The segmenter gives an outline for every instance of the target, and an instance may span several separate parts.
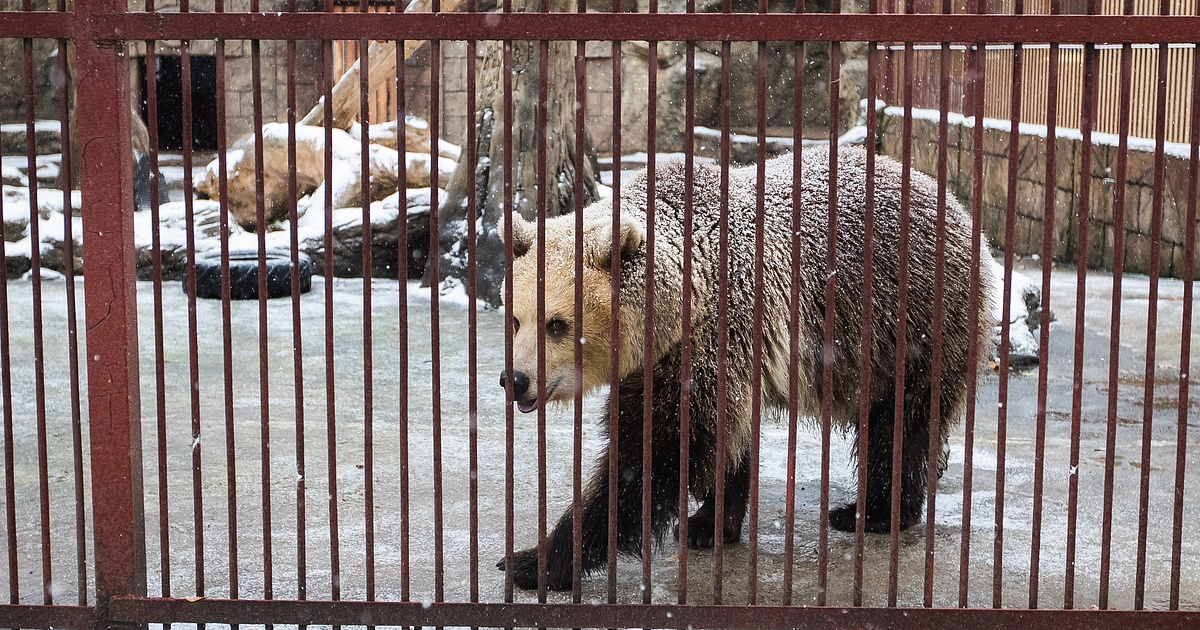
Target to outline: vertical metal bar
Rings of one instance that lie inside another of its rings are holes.
[[[467,177],[467,258],[468,328],[468,368],[469,390],[468,396],[469,444],[469,492],[470,514],[469,532],[470,540],[469,585],[471,602],[479,602],[479,589],[478,440],[478,327],[476,287],[478,270],[476,222],[479,218],[476,177]],[[473,167],[478,164],[477,130],[475,122],[477,107],[476,84],[477,44],[474,39],[467,42],[466,76],[466,141],[467,164]],[[475,0],[468,0],[468,12],[476,12]],[[578,167],[576,173],[582,173],[582,169]]]
[[[53,603],[52,588],[52,565],[50,535],[50,520],[45,369],[44,336],[42,297],[40,220],[36,213],[38,208],[37,150],[35,139],[35,121],[36,99],[33,84],[33,39],[27,38],[23,41],[24,55],[26,134],[26,144],[30,214],[29,228],[31,246],[30,251],[31,269],[34,369],[39,500],[39,525],[41,537],[41,563],[43,603],[48,605]],[[25,10],[31,10],[27,0]]]
[[[360,203],[362,214],[362,250],[361,254],[363,302],[362,306],[363,328],[363,383],[364,505],[365,595],[368,602],[375,599],[376,584],[375,567],[374,475],[373,342],[372,304],[373,300],[372,279],[373,271],[370,169],[370,96],[369,73],[370,64],[368,39],[362,37],[359,41],[360,181]],[[403,137],[402,121],[397,120],[397,145]],[[369,9],[366,0],[361,0],[359,10],[366,13]],[[436,155],[431,155],[431,169],[437,166]],[[436,193],[431,190],[431,203],[436,203]]]
[[[905,42],[903,72],[904,79],[901,162],[901,204],[899,220],[898,273],[898,303],[895,327],[894,400],[891,474],[890,539],[888,606],[895,606],[897,602],[899,565],[899,538],[903,476],[902,454],[904,449],[905,405],[905,379],[907,364],[907,339],[910,226],[911,199],[912,129],[913,82],[914,50],[912,42]],[[906,0],[906,13],[911,13],[913,0]]]
[[[1122,286],[1124,271],[1126,197],[1128,166],[1128,137],[1130,132],[1131,98],[1121,98],[1119,105],[1118,150],[1113,222],[1114,233],[1109,361],[1108,400],[1104,473],[1103,508],[1098,604],[1101,609],[1108,609],[1111,559],[1112,525],[1114,484],[1120,357],[1121,319],[1123,296]],[[1132,67],[1132,45],[1127,43],[1122,46],[1120,58],[1120,83],[1119,94],[1128,95],[1131,91]],[[1125,15],[1133,14],[1133,0],[1124,0]]]
[[[941,433],[943,423],[941,382],[943,373],[944,339],[945,246],[948,176],[949,95],[950,75],[949,42],[942,42],[939,51],[939,102],[937,181],[937,224],[935,251],[934,304],[930,404],[931,409],[927,475],[927,492],[924,607],[933,607],[935,560],[935,533],[937,486],[941,464],[942,446],[945,440]],[[947,14],[951,12],[950,0],[942,0],[942,13]]]
[[[1010,105],[1009,159],[1008,168],[1004,250],[1005,254],[1003,288],[1001,293],[1002,307],[1001,335],[999,350],[999,374],[997,420],[996,486],[993,555],[993,583],[992,608],[1001,608],[1003,599],[1004,553],[1004,521],[1006,485],[1006,460],[1010,353],[1011,347],[1011,292],[1012,287],[1016,224],[1017,184],[1021,137],[1019,131],[1023,74],[1023,52],[1021,42],[1013,44],[1011,100]],[[1023,12],[1022,0],[1016,0],[1016,14]]]
[[[648,605],[651,601],[651,529],[652,513],[651,480],[653,473],[653,377],[655,358],[654,344],[655,282],[656,162],[658,41],[648,41],[647,90],[647,127],[646,246],[646,310],[644,318],[643,410],[642,417],[642,513],[641,543],[642,575],[642,601]],[[657,0],[650,0],[649,12],[657,13]]]
[[[971,516],[973,469],[977,366],[980,352],[978,341],[973,334],[968,349],[968,383],[965,407],[965,444],[960,558],[959,607],[967,607],[970,564]],[[982,209],[983,133],[983,104],[986,67],[984,43],[976,42],[970,56],[975,67],[969,72],[968,93],[973,106],[974,125],[973,130],[974,174],[972,190],[972,226],[982,226]],[[977,313],[982,302],[980,279],[980,251],[981,239],[980,230],[972,228],[972,263],[969,312]]]
[[[898,588],[900,505],[902,482],[902,458],[905,419],[905,380],[907,332],[909,221],[911,202],[910,186],[911,176],[912,148],[913,58],[914,52],[912,42],[904,42],[903,87],[904,110],[902,122],[902,138],[901,211],[899,219],[899,300],[895,326],[896,350],[894,369],[894,398],[891,477],[889,583],[888,596],[888,606],[895,606]],[[912,0],[907,0],[906,12],[912,13]]]
[[[288,39],[286,52],[287,84],[287,108],[288,210],[291,265],[290,273],[291,297],[294,406],[295,453],[296,471],[296,598],[303,601],[307,596],[306,484],[304,371],[302,321],[300,306],[300,250],[298,228],[298,205],[299,193],[296,169],[291,167],[297,163],[297,91],[296,80],[297,58],[297,42]],[[296,11],[296,0],[289,0],[289,11]]]
[[[1069,472],[1065,578],[1064,583],[1064,608],[1074,608],[1076,544],[1076,528],[1078,517],[1078,471],[1082,414],[1083,366],[1088,248],[1088,228],[1090,221],[1092,142],[1095,112],[1095,91],[1098,57],[1094,42],[1084,46],[1084,69],[1081,121],[1083,140],[1081,155],[1081,180],[1084,184],[1080,193],[1076,298],[1075,305],[1074,348]],[[1096,14],[1098,2],[1094,0],[1089,4],[1089,14]]]
[[[409,601],[411,584],[410,514],[409,461],[409,437],[408,430],[409,408],[409,380],[410,360],[408,331],[410,319],[407,291],[403,285],[398,292],[399,325],[398,330],[398,358],[400,367],[398,429],[399,435],[400,511],[401,601]],[[399,128],[407,120],[405,52],[409,43],[402,40],[396,44],[396,86],[398,138],[398,166],[397,181],[402,184],[401,189],[407,189],[407,151],[406,142],[399,142],[401,137]],[[408,246],[409,238],[407,220],[399,220],[399,243],[403,245],[398,252],[398,278],[403,284],[409,276]]]
[[[612,45],[613,106],[612,112],[613,126],[612,153],[613,161],[611,229],[614,241],[612,251],[618,251],[617,242],[620,232],[622,158],[621,147],[622,57],[620,40],[613,40]],[[610,302],[611,316],[610,335],[611,343],[610,355],[609,436],[619,436],[620,332],[619,322],[620,312],[620,256],[613,256],[610,269]],[[610,438],[608,448],[609,475],[608,480],[607,564],[608,576],[608,603],[616,603],[617,517],[617,490],[618,468],[617,440]],[[613,2],[613,12],[620,12],[620,4]]]
[[[1161,248],[1164,196],[1168,50],[1167,43],[1160,43],[1157,52],[1157,78],[1154,175],[1150,246],[1150,281],[1147,314],[1147,332],[1144,385],[1142,447],[1141,451],[1139,517],[1134,602],[1135,611],[1143,609],[1145,604],[1145,593],[1148,521],[1156,365],[1159,282],[1161,267]],[[1160,15],[1170,14],[1170,0],[1160,0]],[[1186,336],[1191,331],[1183,331]]]
[[[1043,210],[1042,265],[1041,292],[1042,300],[1039,323],[1039,366],[1037,382],[1037,395],[1031,535],[1029,609],[1038,608],[1045,461],[1046,421],[1048,389],[1051,277],[1053,254],[1057,171],[1056,151],[1057,145],[1057,114],[1059,87],[1059,45],[1051,42],[1048,54],[1048,66],[1046,108],[1047,143],[1046,147],[1045,196]],[[1051,0],[1051,14],[1058,14],[1059,0]]]
[[[78,110],[83,217],[89,250],[85,265],[89,413],[91,448],[96,594],[100,618],[105,618],[110,598],[124,595],[145,596],[145,555],[136,292],[132,172],[130,159],[110,160],[111,156],[131,156],[128,60],[124,43],[97,42],[86,32],[77,38],[78,102],[90,105]],[[109,0],[78,4],[76,18],[86,21],[101,15],[124,13],[125,0]]]
[[[238,576],[236,466],[233,374],[231,282],[230,257],[231,250],[228,199],[228,145],[226,120],[225,39],[216,39],[216,103],[220,209],[219,213],[221,258],[221,292],[224,413],[227,498],[229,594],[231,598],[238,598]],[[223,11],[223,3],[219,0],[216,5],[218,12]]]
[[[680,434],[678,533],[678,604],[687,604],[689,492],[691,422],[692,336],[693,298],[692,283],[686,281],[683,285],[681,317],[682,321],[680,399]],[[685,83],[684,166],[682,272],[684,278],[691,278],[693,273],[694,242],[694,198],[695,136],[695,42],[687,41],[685,47]],[[695,13],[695,0],[686,0],[685,13]]]
[[[823,390],[821,417],[821,479],[818,548],[818,586],[817,605],[826,606],[828,591],[829,535],[829,502],[831,431],[833,415],[833,380],[834,346],[836,319],[838,223],[839,217],[838,143],[840,127],[840,96],[841,42],[833,40],[830,44],[830,72],[829,85],[834,86],[830,91],[829,120],[828,230],[826,238],[826,267],[824,299],[824,343],[822,351],[823,371]],[[840,14],[841,0],[833,0],[830,11]]]
[[[728,463],[726,427],[728,420],[728,383],[726,371],[728,365],[729,343],[729,255],[730,215],[728,205],[730,186],[731,124],[731,43],[723,40],[721,51],[721,133],[720,148],[721,162],[720,191],[721,207],[719,231],[718,277],[719,287],[718,296],[717,401],[716,445],[714,458],[717,462],[714,469],[715,481],[713,592],[713,604],[723,604],[724,547],[723,527],[725,522],[724,494],[726,489],[725,480]],[[723,12],[731,13],[731,0],[725,0]]]
[[[336,411],[334,347],[333,251],[332,242],[333,187],[325,186],[323,210],[324,214],[325,288],[324,296],[325,316],[324,326],[325,340],[324,356],[325,362],[327,466],[328,485],[330,573],[331,587],[331,600],[341,599],[341,586],[337,465]],[[324,181],[331,181],[333,166],[333,126],[332,95],[333,55],[332,42],[324,40],[323,71],[321,78],[321,87],[324,93]]]
[[[757,138],[755,239],[754,290],[754,320],[752,345],[751,406],[751,449],[749,454],[750,482],[748,521],[749,537],[748,582],[748,604],[757,604],[759,535],[759,475],[762,386],[764,302],[765,203],[766,155],[766,41],[758,41],[757,45],[756,78]],[[759,13],[766,13],[767,6],[766,0],[759,0],[758,7]]]
[[[536,382],[538,402],[537,411],[537,429],[538,441],[537,464],[538,544],[538,575],[537,580],[538,602],[546,603],[547,522],[546,487],[546,326],[546,250],[545,245],[546,199],[546,186],[549,179],[547,171],[547,110],[549,105],[548,92],[548,43],[542,40],[538,45],[538,62],[537,73],[538,95],[536,119],[536,153],[535,174],[536,180],[537,285],[536,326],[537,359]]]
[[[251,64],[254,89],[252,96],[252,110],[255,138],[255,185],[256,227],[258,251],[257,286],[258,296],[259,360],[260,455],[263,555],[263,578],[264,598],[270,599],[273,588],[273,565],[271,531],[270,417],[270,377],[267,310],[266,223],[265,196],[263,118],[261,58],[261,41],[251,40]],[[252,0],[251,11],[258,11],[258,0]]]
[[[874,337],[873,318],[873,294],[875,211],[875,171],[878,133],[877,102],[878,42],[867,42],[867,119],[866,164],[862,296],[863,311],[862,318],[861,366],[871,366],[872,346]],[[852,601],[855,606],[862,606],[865,551],[865,512],[867,487],[870,411],[871,369],[860,369],[857,448],[856,503],[854,570]],[[793,247],[793,287],[798,286],[800,271],[799,250],[800,244],[799,228],[795,228]],[[794,294],[792,308],[796,321],[793,325],[793,355],[799,356],[799,296]],[[794,199],[798,199],[801,179],[797,163],[797,170],[794,176]],[[870,0],[869,9],[872,14],[878,11],[878,0]],[[795,203],[794,225],[799,225],[799,204]],[[797,78],[797,91],[802,89],[799,72]],[[796,449],[789,440],[789,456]],[[793,385],[792,397],[797,398],[798,392]],[[801,115],[801,109],[797,108],[797,116]],[[795,430],[790,425],[789,434]]]
[[[937,241],[934,247],[934,337],[929,396],[930,404],[929,467],[926,473],[929,485],[925,517],[925,595],[924,604],[926,608],[934,606],[934,555],[935,549],[934,528],[937,516],[937,481],[941,468],[942,446],[945,439],[942,435],[942,390],[943,326],[946,321],[946,306],[942,303],[946,297],[946,238],[946,217],[948,166],[950,78],[950,42],[942,42],[938,59],[938,81],[937,164]],[[950,13],[950,0],[942,0],[942,13]]]
[[[505,313],[505,375],[513,374],[514,364],[513,338],[515,334],[513,311],[514,294],[512,269],[514,257],[513,240],[513,182],[514,164],[512,146],[513,135],[512,126],[514,112],[512,90],[513,53],[511,39],[502,42],[503,125],[503,142],[504,174],[502,203],[504,227],[505,261],[504,305]],[[515,426],[514,393],[510,378],[506,390],[505,522],[505,557],[509,559],[505,564],[505,602],[513,602],[514,515],[515,468],[514,463]],[[511,12],[511,0],[504,0],[503,8],[505,13]]]
[[[572,603],[582,603],[582,479],[583,393],[583,345],[585,341],[583,326],[583,277],[584,271],[582,238],[577,238],[574,256],[574,294],[573,331],[575,392],[574,397],[574,430],[572,484]],[[584,233],[583,213],[585,204],[586,98],[587,93],[586,64],[586,41],[576,40],[574,77],[575,85],[575,118],[574,207],[576,236]],[[578,0],[576,10],[580,15],[587,12],[587,0]]]
[[[789,389],[787,436],[789,461],[787,468],[788,483],[787,516],[787,538],[785,552],[787,558],[787,570],[791,570],[794,556],[794,534],[796,526],[796,446],[799,412],[800,300],[798,289],[800,285],[800,258],[803,246],[803,193],[804,93],[804,69],[806,65],[804,53],[804,42],[795,42],[793,46],[792,64],[794,97],[792,139],[793,146],[801,148],[800,160],[793,156],[792,162],[792,344],[788,351],[792,376]],[[791,579],[786,586],[785,600],[791,605],[792,591]],[[796,0],[796,13],[805,13],[804,0]]]
[[[194,552],[195,596],[204,596],[206,588],[204,518],[204,503],[202,477],[202,460],[199,355],[198,344],[197,270],[195,264],[196,243],[194,203],[191,178],[185,178],[184,185],[185,218],[187,233],[187,251],[189,255],[186,270],[188,300],[189,372],[191,393],[190,410],[192,449],[193,538]],[[181,44],[182,122],[183,150],[184,173],[191,173],[194,153],[193,130],[193,119],[190,41],[184,39]],[[181,3],[180,10],[185,13],[188,8],[186,3]]]
[[[82,435],[81,400],[81,388],[79,368],[77,297],[74,233],[73,168],[73,155],[68,141],[61,152],[62,191],[64,200],[64,255],[65,265],[68,338],[69,376],[71,403],[71,425],[75,510],[77,603],[86,607],[88,599],[85,496]],[[62,139],[72,137],[70,117],[72,79],[69,70],[69,45],[66,39],[58,41],[58,72],[63,81],[60,96],[60,128]],[[157,212],[158,177],[157,160],[156,123],[150,125],[151,207],[153,212]],[[59,0],[58,11],[66,12],[65,0]],[[157,221],[154,221],[154,239],[158,236]],[[162,398],[161,384],[157,391]],[[157,286],[161,289],[161,275]],[[161,332],[161,323],[155,326]],[[161,360],[161,351],[155,356]]]
[[[4,443],[5,510],[9,598],[10,604],[20,603],[17,542],[14,446],[14,425],[10,337],[7,264],[0,265],[0,405],[2,403]],[[6,241],[0,237],[0,259],[7,260]],[[4,197],[0,194],[0,224],[4,218]],[[0,158],[3,154],[3,147],[0,147]]]
[[[1190,394],[1191,337],[1189,333],[1193,328],[1193,284],[1195,276],[1195,252],[1198,178],[1200,174],[1200,108],[1195,104],[1200,95],[1200,68],[1193,57],[1192,84],[1192,104],[1189,130],[1190,140],[1190,162],[1186,212],[1183,308],[1181,329],[1180,362],[1176,448],[1173,512],[1172,548],[1169,594],[1169,610],[1178,610],[1180,605],[1180,594],[1183,522],[1189,418]],[[1200,4],[1195,8],[1200,14]],[[1193,50],[1200,49],[1199,44]]]
[[[804,126],[804,42],[794,42],[793,47],[793,176],[791,192],[791,251],[790,280],[792,289],[789,301],[789,353],[787,478],[785,496],[783,605],[792,606],[794,593],[795,521],[796,469],[797,464],[796,449],[799,414],[800,302],[800,292],[802,236],[802,174]],[[804,13],[804,0],[796,0],[794,12]]]
[[[159,169],[156,41],[147,39],[145,60],[146,74],[145,81],[150,160],[152,247],[156,402],[156,414],[159,514],[159,538],[161,597],[171,596],[169,504],[166,413],[165,352],[163,305],[163,284],[159,197],[160,185],[158,174]],[[153,11],[153,2],[147,2],[147,11]],[[70,186],[64,186],[64,194],[69,194]],[[64,160],[70,155],[70,151],[64,151]],[[60,48],[60,57],[65,58],[65,52]],[[63,114],[64,125],[70,116]],[[68,179],[71,170],[65,169]],[[83,505],[80,501],[77,509],[82,509]],[[68,244],[72,239],[65,239]]]
[[[336,445],[335,341],[333,324],[334,312],[333,286],[334,278],[332,249],[333,201],[332,187],[326,185],[323,202],[324,226],[323,240],[325,255],[324,305],[325,309],[324,342],[326,405],[326,470],[328,485],[330,576],[330,599],[338,601],[341,597],[340,532],[338,502],[337,454]],[[323,112],[324,147],[323,156],[323,181],[331,181],[333,170],[333,132],[332,88],[335,80],[333,68],[334,58],[332,41],[324,41],[323,45],[322,68],[320,82],[325,106]],[[325,0],[325,12],[334,12],[334,0]]]
[[[444,508],[442,442],[440,295],[436,288],[431,293],[430,327],[431,331],[432,380],[431,387],[432,402],[434,513],[434,549],[435,601],[444,601]],[[430,276],[435,284],[440,283],[440,254],[434,245],[440,233],[440,205],[437,200],[439,187],[440,119],[441,40],[430,40],[430,47],[430,195],[430,235],[431,243],[429,261],[431,268]],[[440,13],[440,0],[432,0],[431,12]]]

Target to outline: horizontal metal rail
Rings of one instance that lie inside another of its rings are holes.
[[[0,626],[16,628],[51,628],[88,629],[96,627],[97,619],[97,611],[94,607],[54,605],[26,605],[0,604]]]
[[[85,22],[72,13],[0,13],[0,37],[75,38],[85,28],[96,40],[254,39],[266,36],[282,40],[317,39],[560,40],[754,41],[895,41],[897,37],[916,42],[1002,41],[1069,43],[1192,43],[1200,37],[1200,16],[972,15],[856,14],[732,14],[715,21],[712,14],[433,13],[232,13],[214,14],[138,13],[98,15]]]
[[[587,627],[599,624],[619,627],[694,628],[706,627],[759,629],[809,627],[850,630],[923,627],[1016,629],[1038,628],[1066,630],[1111,627],[1154,630],[1193,629],[1200,626],[1200,611],[992,610],[952,609],[896,608],[848,608],[838,607],[673,605],[496,603],[492,604],[250,600],[197,600],[148,598],[112,600],[109,609],[114,623],[201,623],[335,624],[438,626],[482,626]]]

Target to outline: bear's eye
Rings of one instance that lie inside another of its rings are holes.
[[[547,322],[546,327],[546,331],[548,335],[556,339],[560,338],[566,335],[569,327],[568,323],[562,319],[556,318]]]
[[[516,318],[513,318],[513,330],[514,334],[518,333],[520,329],[520,320]]]

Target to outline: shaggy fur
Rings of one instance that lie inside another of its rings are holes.
[[[732,171],[728,204],[728,324],[724,540],[738,540],[748,499],[754,332],[762,330],[762,400],[768,408],[786,409],[789,399],[790,295],[799,292],[799,405],[802,415],[819,418],[822,399],[831,396],[835,423],[853,433],[858,425],[860,370],[871,369],[867,475],[865,528],[885,532],[890,524],[901,199],[901,165],[882,156],[876,160],[871,364],[861,365],[866,153],[862,148],[842,147],[838,157],[837,259],[832,391],[823,391],[823,353],[828,215],[828,150],[811,148],[802,154],[801,267],[798,287],[791,282],[793,157],[787,154],[766,163],[763,321],[754,321],[756,167]],[[683,279],[684,164],[663,164],[656,178],[655,229],[652,478],[652,533],[661,540],[677,517]],[[693,243],[689,487],[702,506],[689,520],[688,545],[710,547],[714,541],[717,407],[720,224],[723,212],[718,169],[697,164],[694,173]],[[644,173],[624,188],[621,201],[619,349],[618,550],[639,555],[641,523],[643,374],[646,303],[646,182]],[[937,206],[936,182],[915,170],[911,174],[910,242],[900,527],[920,521],[928,467]],[[987,297],[973,313],[970,308],[972,226],[969,215],[952,197],[946,203],[944,335],[940,436],[962,411],[967,382],[969,344],[988,338],[992,325]],[[536,383],[537,270],[534,227],[519,223],[514,234],[514,317],[523,324],[516,335],[514,373],[529,375],[529,389],[517,397],[524,411],[535,407],[543,390],[547,401],[570,401],[574,391],[574,359],[570,333],[547,336],[546,383]],[[610,265],[613,248],[610,201],[585,208],[585,233],[578,237],[584,254],[584,388],[590,389],[610,382]],[[575,217],[567,216],[546,221],[546,321],[573,322],[574,301]],[[583,573],[603,567],[607,558],[608,458],[602,455],[583,496]],[[547,583],[550,589],[570,588],[572,517],[568,510],[549,537]],[[528,549],[512,557],[516,584],[524,589],[537,587],[537,549]],[[831,526],[853,532],[856,506],[852,503],[830,512]],[[981,297],[990,295],[994,280],[985,264],[981,271]]]

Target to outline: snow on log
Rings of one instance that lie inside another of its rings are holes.
[[[361,204],[361,142],[340,129],[332,129],[333,168],[326,183],[324,169],[325,129],[297,124],[295,170],[299,193],[298,212],[303,213],[313,206],[324,206],[326,184],[331,188],[334,208],[350,207]],[[263,188],[266,220],[269,225],[285,219],[288,211],[288,126],[283,123],[269,123],[263,126]],[[227,204],[235,222],[248,231],[256,230],[256,179],[255,136],[239,141],[226,155]],[[398,151],[388,147],[372,143],[368,159],[371,201],[383,199],[398,189]],[[406,168],[407,185],[412,186],[428,186],[430,181],[430,161],[428,153],[409,152]],[[220,200],[220,161],[215,159],[195,181],[195,189],[202,196],[215,200]],[[439,158],[440,181],[447,181],[455,166],[451,158]]]
[[[427,121],[415,116],[407,116],[405,122],[405,145],[408,151],[419,153],[431,153],[430,127]],[[369,126],[368,135],[370,143],[398,150],[397,139],[398,122],[394,120]],[[457,160],[461,153],[460,146],[441,140],[438,147],[440,157]],[[361,125],[352,125],[347,132],[355,139],[361,141]]]

